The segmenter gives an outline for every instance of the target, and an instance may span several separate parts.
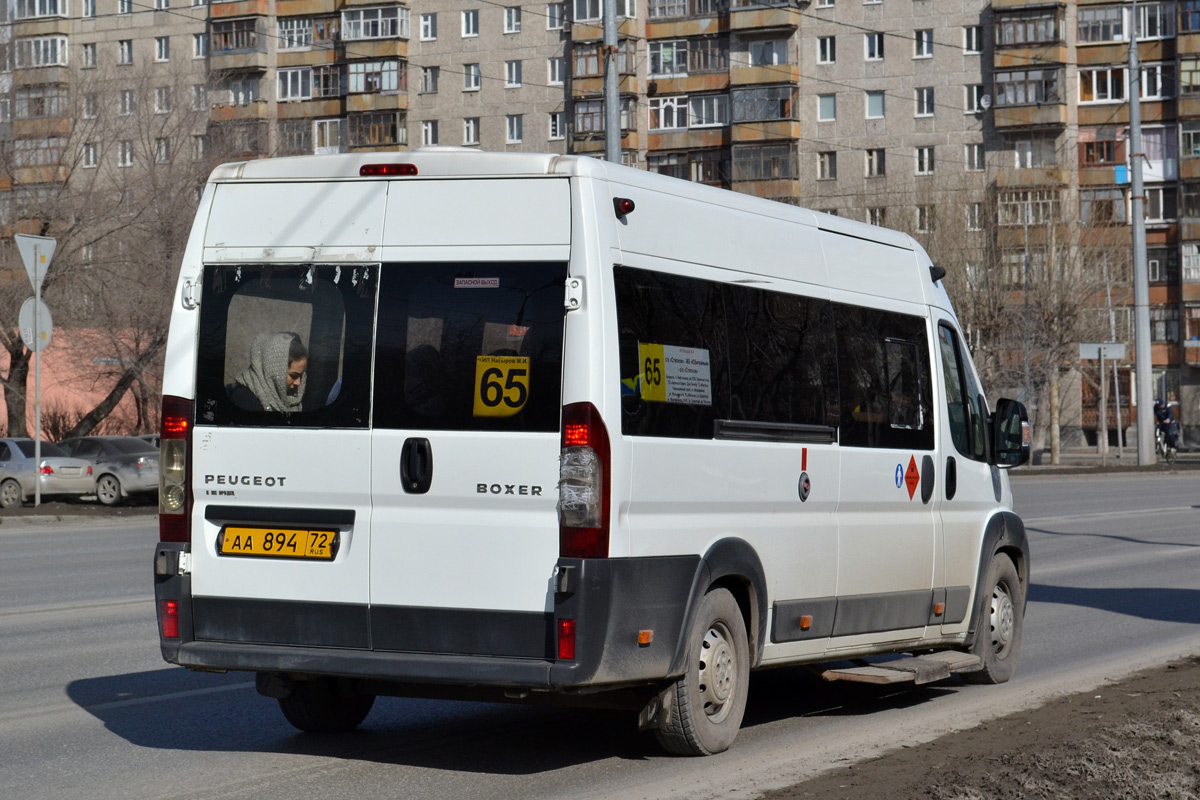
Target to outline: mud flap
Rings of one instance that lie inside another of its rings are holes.
[[[638,717],[638,731],[651,731],[664,729],[670,724],[672,717],[672,709],[674,704],[675,686],[671,685],[655,696],[640,710]]]

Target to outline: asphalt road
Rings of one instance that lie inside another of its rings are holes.
[[[1033,554],[1033,577],[1021,665],[1015,680],[1002,687],[967,687],[956,683],[901,689],[822,683],[800,668],[755,674],[746,722],[731,752],[705,760],[662,756],[625,715],[586,711],[381,698],[360,732],[336,738],[299,734],[284,721],[274,701],[257,696],[247,675],[194,674],[161,662],[155,632],[150,563],[157,533],[153,516],[30,524],[7,519],[0,527],[0,798],[120,798],[476,798],[661,798],[748,797],[905,743],[926,741],[956,729],[1200,649],[1200,474],[1048,476],[1028,472],[1014,481],[1018,510],[1026,518]]]

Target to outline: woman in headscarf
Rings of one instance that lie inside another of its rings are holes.
[[[300,411],[305,388],[308,354],[298,334],[291,332],[277,332],[257,336],[251,345],[249,366],[239,374],[229,388],[230,399],[239,407],[288,414]]]

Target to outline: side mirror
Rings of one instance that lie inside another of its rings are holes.
[[[1002,468],[1010,468],[1026,464],[1030,460],[1031,438],[1026,407],[1016,400],[1000,399],[990,421],[990,436],[992,444],[989,463]]]

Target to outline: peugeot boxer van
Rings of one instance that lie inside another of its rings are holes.
[[[924,682],[960,673],[966,682],[1005,682],[1018,662],[1029,569],[1029,551],[1004,472],[1029,458],[1026,410],[1014,400],[988,404],[942,281],[945,270],[903,233],[582,157],[433,150],[397,153],[286,158],[229,164],[216,168],[201,198],[175,293],[164,380],[160,524],[154,579],[164,659],[195,670],[247,670],[293,724],[308,731],[344,731],[361,724],[379,694],[619,704],[675,754],[712,754],[730,747],[743,717],[751,669],[870,658],[865,666],[826,669],[827,679]]]

